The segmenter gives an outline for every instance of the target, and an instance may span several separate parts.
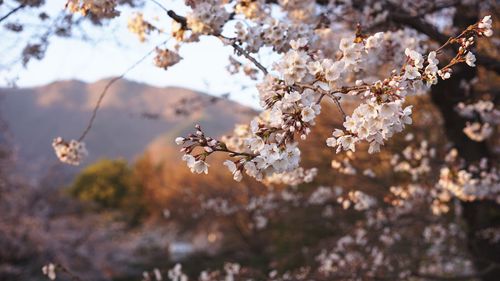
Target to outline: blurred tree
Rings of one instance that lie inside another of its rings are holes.
[[[130,220],[135,221],[144,214],[146,210],[143,198],[143,190],[140,184],[135,178],[132,169],[128,166],[127,161],[122,159],[116,160],[103,159],[85,168],[76,178],[74,182],[69,189],[69,193],[80,200],[94,202],[100,209],[117,210],[121,210],[131,216]]]

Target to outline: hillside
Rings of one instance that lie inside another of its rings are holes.
[[[29,179],[36,179],[61,170],[68,171],[72,174],[100,158],[125,158],[131,161],[142,152],[154,139],[156,143],[172,144],[175,137],[192,129],[193,123],[200,123],[215,136],[219,135],[230,130],[235,123],[247,120],[253,112],[242,105],[223,99],[218,99],[205,94],[187,89],[171,87],[160,88],[125,80],[118,81],[110,88],[98,113],[95,124],[85,140],[90,154],[81,167],[62,167],[58,162],[51,148],[51,142],[54,137],[61,136],[66,139],[77,138],[85,127],[97,98],[109,80],[103,80],[89,84],[74,80],[56,82],[40,87],[15,89],[0,88],[0,116],[7,125],[7,132],[3,132],[15,148],[15,153],[19,169],[23,175],[29,175]]]

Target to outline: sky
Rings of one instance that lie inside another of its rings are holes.
[[[7,34],[7,30],[2,32],[0,44],[0,87],[6,87],[10,79],[17,77],[16,83],[17,87],[32,87],[46,84],[59,80],[75,79],[87,82],[91,82],[110,77],[121,75],[129,68],[157,45],[165,40],[165,36],[154,36],[145,43],[141,43],[136,36],[127,30],[127,22],[133,12],[130,8],[120,8],[121,15],[109,24],[99,28],[88,25],[84,26],[87,34],[92,40],[88,42],[77,39],[53,37],[44,59],[40,61],[32,60],[25,69],[18,62],[13,66],[3,67],[18,58],[20,51],[31,38],[18,39],[18,35]],[[230,93],[230,98],[243,104],[258,108],[258,102],[256,95],[255,82],[242,75],[231,75],[227,72],[228,56],[234,52],[230,46],[224,46],[218,39],[204,36],[200,42],[182,45],[179,53],[183,58],[181,62],[165,71],[153,65],[153,54],[126,75],[126,79],[137,81],[160,87],[171,86],[180,86],[216,95]],[[163,27],[166,31],[170,31],[170,19],[154,3],[146,1],[146,5],[142,10],[147,19],[152,19],[155,25]],[[50,14],[56,14],[64,8],[65,0],[48,0],[46,6]],[[30,17],[37,16],[34,11],[32,14],[20,13],[9,18],[9,22],[30,22]],[[185,14],[187,10],[181,1],[168,1],[167,7],[181,14]],[[7,13],[9,9],[5,4],[0,6],[0,15]],[[171,38],[167,44],[171,47],[176,41]]]

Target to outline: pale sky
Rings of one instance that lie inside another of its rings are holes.
[[[52,37],[51,42],[44,59],[40,61],[32,60],[24,70],[18,62],[12,69],[0,68],[0,86],[6,87],[7,80],[17,76],[16,84],[20,87],[28,87],[42,85],[58,80],[75,79],[91,82],[104,78],[120,75],[157,45],[165,40],[165,34],[163,37],[155,36],[145,43],[140,43],[136,36],[127,30],[127,22],[132,12],[129,8],[121,9],[121,14],[119,18],[115,18],[111,24],[102,28],[97,28],[85,25],[88,35],[96,42],[82,42],[81,40]],[[153,65],[153,55],[148,58],[137,67],[127,74],[125,78],[161,87],[166,86],[178,86],[185,87],[216,95],[231,92],[231,98],[247,105],[258,107],[256,96],[255,82],[242,75],[231,76],[226,69],[228,56],[234,52],[230,46],[224,46],[217,38],[203,37],[201,42],[183,45],[180,51],[183,61],[165,71]],[[7,31],[2,31],[2,40],[0,40],[0,65],[4,65],[16,59],[26,41],[20,44],[15,41],[15,36],[9,35]],[[146,5],[143,11],[147,19],[158,18],[154,23],[158,26],[164,27],[166,31],[170,31],[170,21],[163,11],[149,1],[145,1]],[[65,0],[49,0],[47,5],[52,13],[56,13],[63,9]],[[185,14],[185,9],[180,1],[165,1],[167,8],[171,8],[181,14]],[[10,17],[8,22],[20,21],[25,22],[26,17],[31,17],[37,14],[28,15],[21,14]],[[0,8],[0,15],[5,14],[8,10],[4,3]],[[176,41],[172,38],[167,44],[171,45]],[[245,91],[240,89],[246,87]]]

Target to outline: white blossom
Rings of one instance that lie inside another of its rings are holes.
[[[50,280],[55,280],[56,278],[56,267],[53,263],[49,263],[49,264],[43,266],[42,269],[43,274],[47,276]]]
[[[472,67],[473,67],[477,66],[475,65],[476,59],[475,55],[472,52],[468,52],[466,56],[465,57],[466,64]]]
[[[88,155],[88,151],[86,150],[85,143],[76,140],[72,140],[68,142],[61,138],[62,137],[58,137],[53,140],[52,145],[57,156],[61,162],[66,163],[72,165],[79,165],[85,156],[86,157]]]
[[[187,14],[186,18],[187,20],[187,24],[191,30],[195,33],[208,34],[216,34],[220,33],[222,27],[229,17],[229,14],[224,8],[221,1],[217,0],[210,0],[208,1],[203,1],[196,4],[192,12]]]

